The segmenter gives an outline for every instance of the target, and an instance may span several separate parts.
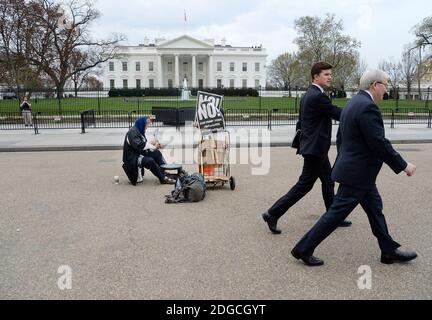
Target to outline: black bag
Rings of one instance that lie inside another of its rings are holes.
[[[300,145],[301,130],[299,129],[297,130],[291,145],[292,148],[298,149]]]
[[[202,200],[205,198],[206,186],[203,174],[198,173],[194,173],[190,174],[185,173],[180,175],[175,184],[175,188],[170,195],[166,195],[165,203],[193,202],[197,202]]]

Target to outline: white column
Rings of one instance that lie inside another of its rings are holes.
[[[175,57],[174,66],[175,73],[174,76],[174,86],[175,88],[179,88],[180,87],[179,82],[179,57],[176,53]]]
[[[158,87],[161,88],[163,87],[162,70],[162,57],[159,53],[157,62],[158,74]]]
[[[195,88],[197,87],[196,76],[196,56],[194,55],[192,55],[192,87]]]
[[[213,81],[213,56],[211,55],[209,55],[209,67],[208,69],[209,71],[207,76],[208,80],[208,87],[210,87],[210,88],[214,86]]]

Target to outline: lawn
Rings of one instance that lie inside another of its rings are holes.
[[[84,111],[82,110],[93,109],[96,111],[105,111],[120,110],[124,111],[145,110],[150,110],[154,106],[172,107],[191,106],[195,106],[196,100],[183,101],[176,97],[132,97],[98,98],[94,98],[66,98],[59,100],[54,98],[50,99],[35,99],[31,100],[33,112]],[[294,110],[298,109],[300,99],[285,97],[224,97],[223,103],[225,109],[261,109],[265,110],[282,109],[289,109]],[[412,111],[425,108],[427,101],[415,100],[398,100],[399,108]],[[15,112],[19,111],[19,104],[17,100],[0,100],[0,112]],[[384,100],[379,103],[380,108],[391,109],[396,109],[396,100]],[[347,103],[348,99],[333,99],[333,103],[339,106],[343,106]]]

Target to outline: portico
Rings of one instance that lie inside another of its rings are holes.
[[[184,53],[180,54],[176,53],[166,53],[157,55],[162,67],[159,69],[158,78],[161,79],[160,87],[167,87],[171,86],[176,87],[182,87],[183,79],[186,78],[188,82],[188,87],[198,87],[201,81],[201,86],[205,87],[212,86],[210,83],[209,70],[209,63],[211,54],[207,54],[192,52],[188,54]],[[171,79],[172,83],[169,83]]]

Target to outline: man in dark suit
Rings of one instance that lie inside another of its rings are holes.
[[[397,174],[403,171],[409,176],[414,174],[416,167],[412,164],[405,161],[393,148],[390,142],[386,139],[382,117],[379,109],[376,103],[382,100],[387,88],[388,80],[388,75],[380,70],[373,70],[365,72],[360,81],[360,92],[354,96],[342,111],[337,138],[338,155],[332,173],[332,178],[340,184],[333,203],[330,208],[304,236],[297,244],[291,252],[296,259],[300,259],[310,266],[322,265],[323,261],[313,256],[314,249],[337,228],[340,222],[344,220],[358,204],[362,206],[368,217],[374,235],[377,239],[381,252],[381,262],[388,264],[413,260],[418,256],[415,252],[403,252],[397,249],[400,245],[389,235],[385,218],[382,212],[383,204],[376,186],[376,178],[384,162]]]
[[[318,177],[321,181],[322,185],[322,195],[327,210],[332,203],[334,198],[334,183],[331,178],[331,167],[328,156],[331,141],[332,119],[339,120],[341,112],[341,108],[331,104],[329,97],[325,94],[323,88],[330,88],[332,77],[332,65],[324,62],[316,62],[311,69],[312,85],[308,88],[300,103],[300,118],[296,128],[301,130],[300,145],[297,153],[301,154],[304,159],[303,169],[298,181],[290,190],[290,191],[274,203],[272,207],[265,212],[262,216],[272,233],[276,234],[280,234],[281,230],[277,228],[277,221],[285,212],[308,193],[313,187]],[[352,223],[348,221],[341,221],[340,226],[348,226]]]

